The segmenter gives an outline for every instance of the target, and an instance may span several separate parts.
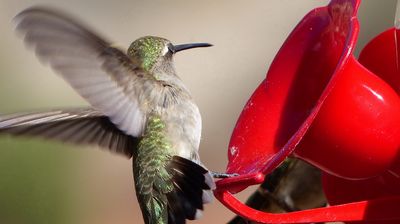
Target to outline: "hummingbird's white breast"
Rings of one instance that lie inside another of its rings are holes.
[[[198,108],[195,103],[191,100],[186,100],[170,107],[164,112],[162,116],[165,121],[167,128],[167,138],[169,139],[173,149],[177,155],[191,160],[200,163],[198,152],[200,142],[202,125],[201,116]]]

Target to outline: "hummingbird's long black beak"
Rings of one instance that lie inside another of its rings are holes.
[[[174,45],[173,47],[173,51],[174,53],[184,50],[193,48],[204,47],[209,47],[214,45],[207,43],[189,43],[191,44],[186,44]]]

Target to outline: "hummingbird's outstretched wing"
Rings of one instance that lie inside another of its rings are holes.
[[[109,150],[126,156],[131,157],[137,143],[137,139],[131,136],[125,134],[120,130],[105,116],[99,112],[91,108],[80,109],[58,110],[43,112],[6,115],[0,117],[0,134],[4,133],[6,134],[28,136],[35,136],[62,141],[68,143],[88,145],[96,145]]]
[[[23,11],[15,17],[17,31],[22,34],[27,45],[33,47],[40,60],[49,64],[57,72],[84,98],[95,108],[107,116],[116,126],[127,134],[137,137],[143,133],[145,122],[145,114],[140,107],[138,98],[145,87],[155,88],[156,81],[147,75],[133,63],[127,55],[118,49],[114,48],[106,41],[74,20],[56,11],[34,7]]]

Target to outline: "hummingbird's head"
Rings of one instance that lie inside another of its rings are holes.
[[[130,58],[134,61],[137,62],[140,67],[147,71],[153,70],[154,66],[159,65],[172,65],[172,57],[176,52],[187,49],[199,47],[208,47],[213,45],[206,43],[196,43],[190,44],[174,45],[168,40],[160,37],[150,36],[146,36],[138,39],[133,42],[130,46],[127,53]]]

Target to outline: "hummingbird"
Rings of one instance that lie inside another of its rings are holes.
[[[34,50],[38,58],[47,64],[89,103],[90,107],[53,110],[0,116],[0,133],[45,138],[80,145],[96,145],[104,149],[132,158],[133,174],[137,198],[146,224],[184,224],[187,219],[191,220],[200,218],[203,205],[212,201],[212,191],[215,187],[212,175],[201,162],[198,153],[201,134],[201,114],[190,93],[175,71],[173,59],[175,53],[188,49],[213,46],[207,43],[198,43],[175,45],[166,39],[154,36],[147,36],[136,39],[125,52],[113,46],[106,40],[75,19],[59,11],[42,7],[33,7],[20,12],[15,18],[17,32],[23,35],[25,43]]]
[[[322,186],[321,171],[315,167],[301,160],[289,156],[285,161],[272,172],[266,176],[264,181],[254,193],[250,196],[246,202],[246,204],[250,207],[260,211],[272,213],[285,213],[321,207],[327,206],[327,201]],[[228,224],[239,224],[254,223],[237,216],[228,222]]]

